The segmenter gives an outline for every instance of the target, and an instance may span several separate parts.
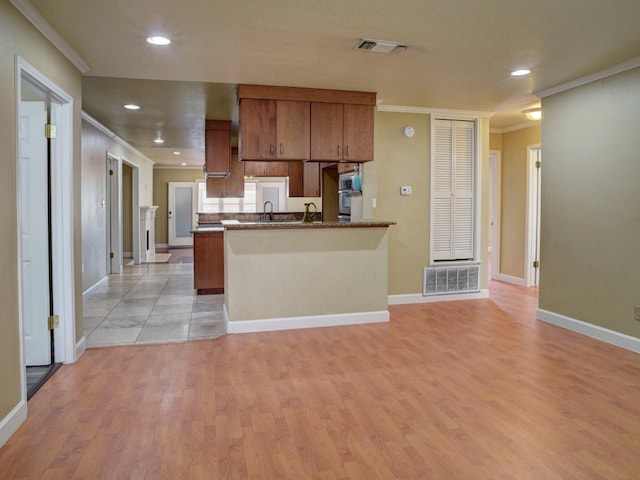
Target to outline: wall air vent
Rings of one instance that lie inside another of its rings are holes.
[[[449,265],[425,267],[423,278],[423,296],[463,293],[479,292],[479,264],[455,266]]]
[[[367,50],[372,52],[383,53],[397,53],[403,51],[407,49],[407,45],[402,45],[396,42],[382,41],[366,39],[363,39],[358,42],[354,48],[362,50]]]

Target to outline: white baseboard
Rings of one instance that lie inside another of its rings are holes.
[[[127,251],[123,252],[123,258],[133,258],[133,252],[130,252]]]
[[[230,321],[228,317],[228,313],[225,304],[224,309],[224,316],[228,333],[245,333],[321,327],[350,325],[357,324],[387,322],[389,321],[389,311],[384,311],[365,312],[311,316],[262,319],[258,320]]]
[[[527,287],[526,282],[524,278],[517,277],[509,275],[499,273],[495,275],[494,274],[493,279],[496,280],[520,286]]]
[[[573,331],[616,346],[640,353],[640,338],[634,337],[579,320],[556,313],[542,309],[537,309],[536,318],[542,321]]]
[[[388,297],[388,304],[392,305],[440,302],[445,301],[452,301],[478,299],[489,298],[489,289],[483,289],[478,292],[458,294],[434,295],[424,296],[420,293],[412,294],[390,295]]]
[[[155,249],[169,249],[169,244],[155,244]]]
[[[21,400],[0,422],[0,449],[18,429],[26,419],[27,415],[27,404],[26,400]]]
[[[104,283],[108,281],[108,276],[106,276],[100,280],[93,285],[86,289],[83,293],[83,299],[90,294]]]
[[[86,348],[86,337],[84,336],[76,343],[75,350],[75,356],[74,361],[77,361],[82,355],[85,352]]]

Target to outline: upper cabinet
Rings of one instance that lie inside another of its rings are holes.
[[[225,178],[206,178],[206,193],[208,198],[240,198],[244,197],[244,172],[245,166],[243,162],[239,161],[238,154],[238,149],[234,147],[231,149],[230,174]]]
[[[230,146],[231,121],[205,120],[205,173],[211,175],[223,176],[230,172],[231,145]]]
[[[240,99],[240,139],[241,159],[246,160],[305,160],[309,158],[310,116],[310,102],[296,101],[255,99]]]
[[[321,103],[315,102],[311,104],[311,161],[365,162],[373,160],[373,125],[374,113],[373,106],[348,104]]]
[[[252,85],[240,85],[238,91],[240,102],[240,122],[239,129],[241,160],[307,160],[333,162],[364,162],[373,160],[373,140],[375,93]]]

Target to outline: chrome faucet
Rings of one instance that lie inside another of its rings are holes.
[[[269,217],[269,221],[273,221],[273,205],[271,201],[265,201],[263,207],[263,220],[266,221],[267,219],[267,205],[269,205],[270,209],[268,213]]]

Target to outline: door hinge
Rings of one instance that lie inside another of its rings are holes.
[[[538,262],[537,260],[533,262],[533,267],[535,268],[539,268],[539,260]]]
[[[535,163],[535,167],[539,169],[540,167],[541,169],[541,163],[540,161],[536,161]]]
[[[50,124],[45,124],[45,137],[48,139],[55,139],[56,137],[56,125]]]
[[[109,175],[112,176],[114,175],[114,172],[111,168],[109,171]]]
[[[112,252],[110,252],[110,259],[113,259],[114,257],[114,253]]]
[[[53,330],[59,328],[59,316],[57,315],[52,315],[48,317],[48,328],[49,330]]]

